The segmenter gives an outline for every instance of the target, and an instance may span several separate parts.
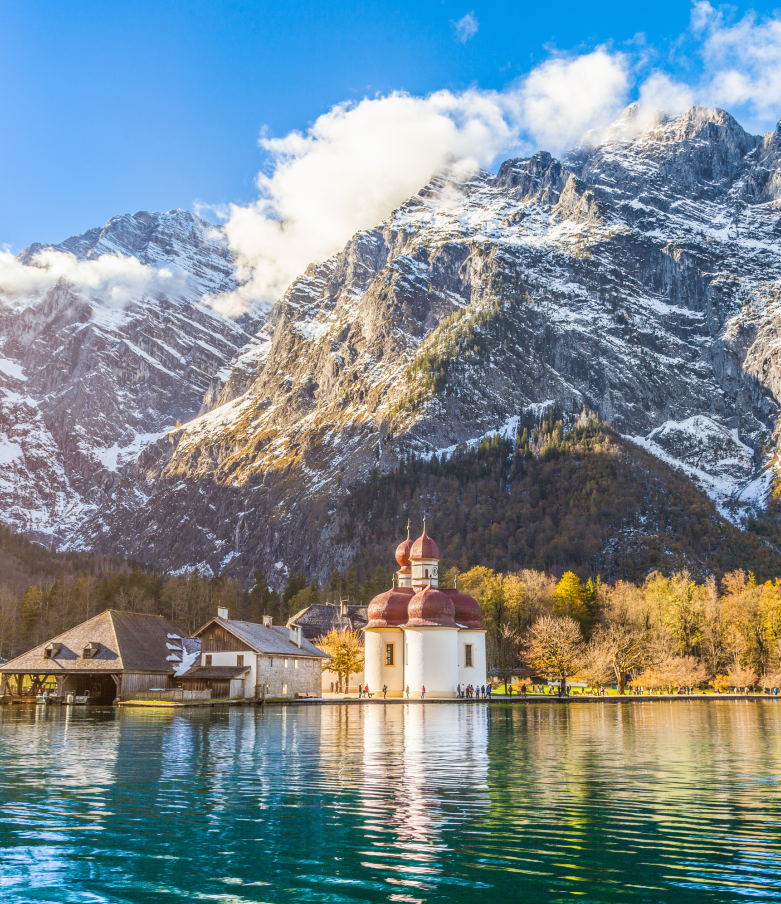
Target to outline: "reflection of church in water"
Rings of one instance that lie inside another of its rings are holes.
[[[374,598],[368,608],[368,623],[365,628],[365,680],[372,692],[387,686],[390,697],[402,696],[407,686],[416,697],[424,686],[428,697],[455,697],[457,685],[483,686],[486,682],[486,647],[479,603],[472,597],[455,589],[440,590],[438,586],[439,551],[436,542],[426,534],[425,525],[422,535],[413,543],[409,537],[398,546],[395,557],[399,565],[397,586]]]

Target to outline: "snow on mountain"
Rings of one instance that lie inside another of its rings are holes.
[[[246,574],[277,561],[314,571],[348,553],[333,546],[339,501],[375,469],[393,468],[409,449],[425,455],[496,431],[529,406],[555,401],[574,414],[586,407],[663,458],[689,470],[727,511],[729,500],[756,498],[768,481],[764,449],[778,443],[781,270],[781,213],[776,188],[781,170],[778,133],[751,137],[726,112],[694,108],[676,119],[659,114],[643,118],[634,106],[600,140],[586,139],[561,163],[544,152],[466,177],[445,170],[374,229],[362,230],[333,259],[310,266],[274,307],[260,337],[237,354],[230,376],[210,389],[201,415],[148,447],[77,537],[79,543],[138,556],[172,568],[194,560]]]
[[[754,450],[739,439],[737,429],[729,429],[702,415],[697,415],[680,422],[668,421],[651,431],[646,437],[626,437],[664,461],[683,471],[713,499],[722,515],[740,526],[744,506],[756,503],[755,495],[751,493],[744,496],[744,492],[755,480],[757,455]]]
[[[7,468],[39,440],[52,453],[4,475],[0,496],[10,506],[15,493],[38,514],[24,530],[76,546],[126,554],[176,571],[197,562],[200,569],[248,575],[259,567],[282,576],[274,563],[315,572],[349,560],[350,551],[337,546],[338,512],[346,494],[376,470],[394,468],[408,451],[429,455],[500,432],[510,436],[521,412],[555,402],[573,417],[585,407],[612,424],[617,431],[688,474],[737,523],[748,508],[764,504],[775,478],[781,389],[781,131],[753,137],[725,112],[695,108],[676,118],[631,107],[605,133],[589,135],[560,162],[546,153],[504,162],[497,173],[444,171],[381,223],[355,235],[340,254],[309,267],[271,310],[229,321],[198,301],[234,287],[229,249],[219,230],[182,211],[121,217],[53,248],[86,261],[116,253],[184,275],[175,292],[148,292],[118,307],[64,281],[16,309],[0,301],[4,388],[33,402],[17,413],[28,434],[4,428]],[[21,258],[32,263],[42,248],[33,245]],[[46,488],[40,500],[31,495],[36,484]]]
[[[201,303],[204,296],[235,289],[230,250],[221,230],[183,210],[160,214],[140,213],[112,218],[107,225],[53,246],[32,245],[17,260],[37,278],[41,267],[52,263],[85,283],[65,277],[24,295],[0,284],[0,326],[4,340],[0,373],[23,382],[27,408],[14,401],[14,430],[27,423],[24,456],[17,455],[14,476],[8,476],[0,489],[5,521],[17,527],[26,523],[21,513],[29,503],[31,514],[25,533],[60,541],[107,497],[120,469],[135,459],[144,446],[175,425],[196,415],[215,376],[252,338],[265,317],[261,311],[232,320]],[[119,304],[110,281],[85,268],[90,261],[122,280],[131,275]],[[166,272],[172,278],[157,282],[149,273]],[[36,501],[39,487],[48,487],[45,501]],[[40,455],[32,454],[38,435]],[[172,294],[147,289],[171,288]]]

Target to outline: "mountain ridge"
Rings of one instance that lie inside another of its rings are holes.
[[[328,563],[346,563],[351,553],[335,542],[338,500],[378,472],[393,470],[410,451],[427,454],[477,437],[552,399],[573,416],[585,407],[701,484],[723,514],[739,525],[765,504],[774,484],[779,431],[779,340],[781,132],[751,137],[729,114],[695,107],[678,117],[657,114],[641,121],[639,108],[630,107],[597,143],[584,140],[559,162],[546,152],[504,162],[496,174],[445,169],[376,227],[359,231],[332,259],[312,265],[289,288],[261,325],[212,372],[192,421],[163,432],[121,469],[102,496],[68,536],[69,545],[119,553],[172,569],[198,566],[245,575],[278,563],[323,575]]]

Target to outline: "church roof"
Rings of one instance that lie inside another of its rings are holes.
[[[375,597],[369,605],[368,610],[369,621],[367,627],[372,628],[397,627],[405,623],[408,617],[408,605],[413,595],[413,590],[409,588],[398,588],[394,587]]]
[[[416,539],[412,545],[410,553],[410,559],[439,559],[440,555],[436,542],[429,536],[424,528],[422,535]]]
[[[409,537],[408,537],[400,543],[396,549],[395,556],[397,563],[403,568],[410,566],[410,554],[413,544]]]
[[[479,602],[471,596],[456,589],[447,589],[442,592],[447,594],[453,602],[455,610],[455,620],[457,624],[469,629],[482,629],[482,611]]]
[[[455,627],[454,615],[455,609],[453,601],[444,592],[432,587],[427,587],[417,593],[409,600],[408,609],[408,620],[405,627]]]

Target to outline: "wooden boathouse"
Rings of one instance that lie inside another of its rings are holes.
[[[61,698],[71,693],[80,697],[89,692],[90,703],[111,703],[121,697],[126,699],[134,693],[159,688],[172,688],[176,672],[189,666],[189,659],[197,658],[187,650],[191,642],[184,632],[160,616],[115,610],[107,610],[102,613],[0,666],[0,702],[13,702],[32,699],[46,687],[50,693]]]

